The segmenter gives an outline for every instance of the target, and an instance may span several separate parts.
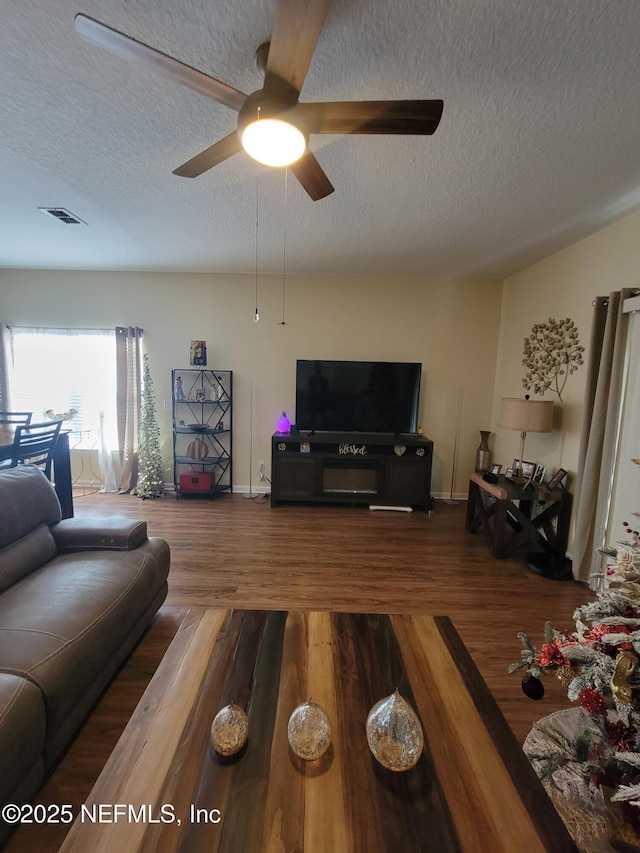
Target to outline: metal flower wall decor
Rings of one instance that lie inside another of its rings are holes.
[[[580,345],[578,329],[570,318],[559,320],[549,318],[548,322],[534,325],[530,334],[524,341],[523,365],[527,370],[522,382],[525,389],[530,390],[535,394],[543,395],[548,389],[557,394],[560,401],[568,377],[574,373],[583,362],[584,347]]]

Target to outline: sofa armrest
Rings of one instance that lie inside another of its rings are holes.
[[[90,550],[117,550],[126,551],[133,550],[147,541],[147,521],[131,520],[125,517],[97,518],[78,518],[74,517],[61,521],[50,528],[59,553]]]

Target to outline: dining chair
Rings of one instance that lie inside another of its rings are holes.
[[[0,411],[0,425],[21,425],[30,424],[33,412],[22,412]]]
[[[44,472],[48,479],[51,479],[51,473],[53,454],[62,423],[61,419],[53,421],[31,424],[17,425],[15,432],[10,467],[27,464],[34,464],[39,466]]]

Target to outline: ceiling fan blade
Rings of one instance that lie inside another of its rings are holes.
[[[177,168],[172,173],[182,177],[188,177],[193,178],[198,176],[237,153],[241,150],[241,144],[237,132],[234,131]]]
[[[312,200],[317,201],[331,194],[335,190],[316,158],[311,152],[308,151],[303,157],[289,166],[290,169]]]
[[[164,77],[179,83],[237,111],[241,109],[247,96],[238,90],[172,57],[83,14],[76,14],[74,21],[77,32],[88,41],[119,57],[144,63]]]
[[[271,39],[266,68],[264,88],[265,93],[292,103],[296,102],[303,85],[316,45],[332,0],[280,0]]]
[[[401,100],[395,101],[299,103],[296,108],[300,113],[306,129],[310,133],[339,134],[406,134],[429,135],[434,133],[441,119],[443,108],[443,100]]]

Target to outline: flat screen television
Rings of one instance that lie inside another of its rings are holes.
[[[320,360],[296,360],[296,427],[300,430],[345,432],[349,431],[383,433],[413,433],[417,431],[421,370],[421,363]]]

